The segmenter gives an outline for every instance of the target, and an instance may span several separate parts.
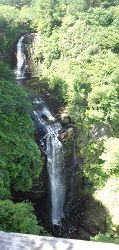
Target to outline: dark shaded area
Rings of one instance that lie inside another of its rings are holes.
[[[47,197],[43,196],[45,197],[41,201],[37,200],[34,207],[35,207],[36,214],[39,222],[52,235],[56,237],[72,239],[75,239],[90,240],[90,237],[93,236],[97,235],[99,232],[103,234],[107,231],[107,218],[109,218],[109,216],[108,212],[102,204],[94,199],[90,196],[85,196],[85,200],[83,196],[80,199],[76,200],[71,204],[67,204],[65,208],[65,218],[61,220],[59,224],[53,226],[51,223],[50,217],[48,214],[48,210],[46,209],[46,205],[45,205]]]

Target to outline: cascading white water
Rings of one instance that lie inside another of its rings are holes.
[[[17,44],[17,67],[15,71],[16,77],[18,79],[22,78],[24,77],[27,66],[26,65],[26,57],[24,53],[24,48],[23,44],[24,36],[22,36],[19,40]]]
[[[58,134],[61,130],[62,128],[60,124],[61,123],[56,122],[54,117],[53,117],[51,113],[45,105],[43,104],[41,99],[36,99],[35,98],[34,103],[39,104],[40,102],[40,110],[36,109],[38,110],[33,111],[33,115],[39,124],[40,128],[41,126],[45,133],[45,137],[41,140],[45,139],[46,141],[46,147],[45,151],[47,156],[47,167],[49,176],[50,184],[51,197],[52,209],[52,214],[51,218],[53,224],[58,224],[58,223],[64,216],[64,211],[65,191],[65,187],[64,166],[64,157],[63,148],[62,144],[58,138]]]
[[[45,105],[44,101],[40,98],[34,98],[33,103],[35,105],[37,105],[37,109],[33,111],[33,115],[36,121],[45,134],[44,138],[42,138],[42,146],[44,143],[45,152],[47,156],[47,165],[49,177],[50,185],[51,198],[52,210],[51,219],[53,224],[58,224],[58,223],[64,216],[64,208],[65,194],[64,161],[63,147],[62,144],[58,138],[58,135],[62,128],[60,124],[55,119],[49,110]],[[18,44],[17,45],[17,68],[15,72],[16,76],[17,79],[21,79],[25,77],[26,63],[26,58],[24,52],[24,48],[23,43],[24,37],[22,36],[19,40]]]
[[[62,169],[64,166],[63,151],[62,144],[58,139],[57,133],[55,132],[50,133],[52,134],[47,135],[47,147],[46,151],[47,157],[47,165],[50,178],[51,191],[52,207],[52,222],[53,224],[57,224],[60,220],[60,219],[64,217],[63,209],[64,203],[64,196],[65,192],[64,187],[64,179],[62,171]]]

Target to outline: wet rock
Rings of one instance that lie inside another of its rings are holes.
[[[93,128],[92,129],[90,133],[89,137],[100,139],[104,139],[102,138],[106,136],[107,137],[111,137],[111,131],[108,124],[100,124],[102,125],[98,125]]]
[[[36,76],[38,71],[40,71],[39,66],[40,60],[39,56],[37,52],[37,46],[39,46],[42,41],[41,37],[36,33],[30,33],[32,34],[25,35],[24,42],[25,56],[26,54],[27,60],[27,66],[26,75],[27,77],[32,76]]]
[[[67,140],[73,137],[74,132],[73,128],[70,128],[66,130],[61,133],[60,136],[59,136],[62,141]]]
[[[67,110],[64,110],[61,114],[60,118],[61,116],[61,121],[63,125],[69,125],[71,122],[71,116],[70,118],[69,114]]]
[[[94,197],[87,197],[85,201],[84,202],[84,213],[82,217],[82,223],[85,228],[87,228],[90,235],[94,236],[98,234],[99,232],[104,233],[106,231],[106,227],[107,223],[106,220],[107,216],[107,212],[105,208],[100,204],[101,203],[92,198]]]
[[[77,239],[81,238],[83,240],[90,240],[90,233],[84,229],[83,228],[79,228],[79,229],[76,236]]]

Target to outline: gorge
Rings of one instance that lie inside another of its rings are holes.
[[[15,232],[42,235],[51,235],[59,237],[110,242],[118,243],[119,236],[119,188],[119,112],[118,108],[119,100],[119,34],[118,30],[119,18],[119,5],[118,0],[106,1],[101,0],[91,1],[82,0],[54,1],[29,0],[11,1],[0,0],[0,122],[0,231]]]
[[[73,143],[67,147],[70,152],[70,156],[68,153],[68,163],[69,165],[67,170],[66,154],[65,149],[61,141],[63,128],[61,124],[52,114],[47,106],[45,102],[45,97],[38,96],[37,91],[33,93],[32,104],[33,106],[32,117],[35,123],[35,127],[37,128],[37,136],[38,144],[41,150],[46,157],[46,164],[48,175],[48,181],[47,185],[48,193],[47,198],[43,198],[44,205],[40,206],[39,202],[38,208],[45,211],[40,216],[37,208],[38,217],[42,225],[56,236],[63,236],[68,238],[72,237],[84,239],[89,239],[90,231],[87,227],[87,225],[83,225],[82,216],[83,210],[86,202],[84,202],[81,193],[77,195],[77,188],[82,190],[82,181],[80,178],[77,180],[77,167],[81,158],[77,156],[76,147],[76,140],[73,134]],[[27,62],[27,57],[25,54],[25,49],[27,49],[27,54],[28,56],[29,51],[29,47],[30,34],[25,37],[25,35],[20,38],[17,44],[17,67],[15,71],[16,79],[19,84],[24,86],[27,85],[27,87],[32,88],[27,82],[27,68],[32,68],[28,61]],[[94,201],[87,197],[87,202],[92,202],[91,207],[94,203],[96,210],[93,215],[95,221],[96,218],[98,223],[97,211],[99,214],[105,213],[102,218],[98,220],[103,222],[101,227],[102,233],[105,229],[105,224],[104,220],[106,212],[100,204],[96,205]],[[93,228],[91,234],[96,231],[98,231],[93,224]],[[90,222],[90,217],[85,219],[87,221],[83,223],[89,224],[88,219]],[[29,79],[31,79],[31,84],[34,80],[32,80],[32,72],[30,72],[31,77]],[[47,216],[47,223],[42,216],[44,217]],[[77,185],[77,181],[80,181],[81,183]],[[52,100],[53,95],[51,95],[51,104]],[[34,34],[31,34],[31,37],[34,37]],[[69,171],[68,176],[67,175],[66,171]],[[92,224],[97,222],[92,221]],[[82,225],[79,228],[79,223]],[[72,164],[70,166],[69,160]],[[66,140],[68,139],[66,136]],[[98,210],[98,206],[100,207]],[[46,210],[45,205],[47,208]],[[65,131],[66,134],[66,128]]]
[[[90,234],[87,228],[87,225],[83,225],[82,219],[83,205],[84,202],[81,194],[82,193],[76,190],[82,188],[82,182],[81,178],[77,178],[77,172],[80,160],[81,164],[81,158],[77,156],[76,143],[76,139],[74,136],[74,130],[70,128],[63,128],[69,126],[69,123],[62,128],[61,121],[61,117],[59,122],[52,114],[47,106],[45,100],[46,96],[44,93],[43,97],[38,95],[36,88],[31,99],[33,107],[32,118],[34,121],[37,132],[37,140],[38,144],[46,159],[45,164],[46,164],[45,171],[47,168],[48,178],[46,176],[47,174],[45,173],[43,181],[48,181],[45,188],[47,195],[43,198],[37,198],[35,207],[36,207],[36,212],[41,224],[54,235],[57,236],[70,238],[71,237],[79,238],[88,239]],[[36,80],[28,77],[28,82],[27,79],[27,68],[30,68],[29,63],[25,54],[25,45],[28,52],[30,34],[20,38],[17,45],[17,67],[15,72],[17,83],[32,90],[32,86],[35,80],[37,83],[37,77]],[[52,109],[53,98],[53,94],[51,94],[51,99],[50,104]],[[104,229],[104,218],[102,218],[102,232]],[[32,38],[35,35],[31,34]],[[29,86],[29,81],[32,83]],[[79,228],[79,223],[82,225]],[[103,211],[104,215],[105,217],[105,211]],[[93,225],[94,229],[96,227]],[[77,229],[79,230],[77,233]],[[28,43],[27,41],[28,36]],[[88,203],[88,197],[87,200]]]

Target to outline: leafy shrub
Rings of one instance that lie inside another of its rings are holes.
[[[101,242],[114,243],[119,244],[119,239],[117,235],[117,239],[115,236],[115,238],[111,237],[113,236],[109,234],[111,233],[102,234],[100,233],[94,237],[91,237],[91,240],[97,242]]]
[[[3,78],[0,81],[0,141],[1,147],[0,152],[1,150],[0,169],[1,169],[0,176],[0,182],[1,186],[0,193],[0,198],[8,198],[10,194],[10,188],[11,184],[15,190],[28,191],[32,186],[32,181],[39,176],[42,166],[41,154],[35,142],[34,138],[34,134],[33,123],[30,114],[32,107],[28,99],[27,93],[20,87],[15,84],[12,79],[8,67],[5,67],[3,71],[1,66],[1,76],[2,78],[6,72],[5,78],[11,78],[9,81]]]
[[[42,235],[46,234],[46,232],[43,228],[42,226],[38,226],[38,223],[35,215],[34,212],[33,206],[29,203],[24,203],[26,202],[20,203],[16,203],[15,205],[12,201],[8,200],[4,200],[6,201],[0,201],[0,231],[14,232],[23,233],[33,234],[40,235],[38,234]]]

